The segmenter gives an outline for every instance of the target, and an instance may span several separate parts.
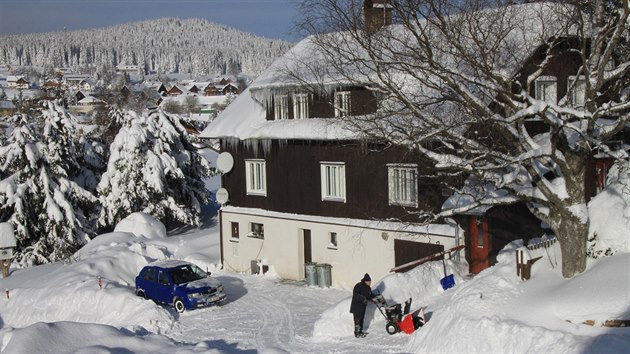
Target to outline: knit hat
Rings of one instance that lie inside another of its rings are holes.
[[[371,281],[371,279],[368,273],[365,273],[365,274],[362,280],[363,282],[367,281]]]

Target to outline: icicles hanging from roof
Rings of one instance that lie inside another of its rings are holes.
[[[273,139],[249,139],[241,140],[237,138],[229,137],[223,139],[223,149],[232,151],[237,150],[241,145],[244,149],[252,151],[254,155],[258,156],[260,155],[264,156],[268,155],[271,151]],[[286,140],[277,140],[281,145],[286,145]]]

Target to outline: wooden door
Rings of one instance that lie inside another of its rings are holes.
[[[486,216],[470,216],[469,232],[469,240],[468,247],[470,251],[470,272],[476,274],[489,267],[490,264],[489,257],[491,247],[488,229],[488,220]]]
[[[309,229],[302,229],[303,240],[304,258],[304,264],[306,264],[312,262],[312,257],[311,236],[311,230]],[[305,273],[305,278],[306,276],[306,271]]]

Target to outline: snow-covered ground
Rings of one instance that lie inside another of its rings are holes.
[[[390,303],[401,303],[412,297],[412,310],[426,306],[427,324],[411,335],[401,333],[389,336],[385,330],[385,321],[374,305],[369,305],[366,317],[368,337],[360,339],[354,338],[349,306],[351,293],[348,289],[309,287],[304,282],[284,281],[271,274],[255,275],[223,272],[220,265],[220,250],[217,220],[210,207],[201,227],[190,230],[178,230],[167,236],[156,221],[142,214],[134,214],[118,225],[115,232],[97,237],[66,262],[23,269],[13,269],[10,277],[0,280],[0,290],[6,292],[0,299],[0,352],[5,353],[375,353],[421,352],[429,353],[627,353],[630,346],[630,328],[602,327],[605,320],[630,319],[630,257],[625,226],[630,218],[626,202],[613,209],[601,206],[611,205],[611,197],[603,193],[591,203],[598,206],[593,225],[604,245],[616,247],[616,255],[590,262],[585,272],[569,280],[563,279],[559,267],[561,260],[557,244],[548,249],[532,269],[532,279],[523,283],[516,275],[514,250],[519,244],[510,244],[499,257],[499,263],[472,278],[467,277],[467,264],[447,261],[447,272],[455,274],[456,286],[444,292],[439,281],[445,274],[441,262],[429,262],[403,274],[392,274],[382,279],[374,279],[373,286]],[[151,262],[165,259],[180,259],[192,262],[209,271],[224,284],[229,297],[223,305],[178,313],[172,309],[134,296],[134,277],[143,266]],[[218,178],[207,182],[210,191],[219,188]],[[204,154],[209,159],[216,158],[216,153],[207,150]],[[594,326],[583,324],[587,320],[594,321]]]
[[[0,288],[10,292],[0,300],[0,313],[2,322],[0,349],[3,353],[101,353],[124,352],[145,353],[254,352],[402,352],[625,353],[630,345],[630,329],[584,325],[583,321],[590,319],[598,324],[607,319],[630,318],[629,279],[630,254],[625,253],[603,259],[590,267],[588,271],[570,280],[564,280],[549,260],[541,260],[532,280],[523,282],[516,276],[512,251],[506,251],[498,265],[469,280],[462,279],[466,265],[448,262],[448,271],[455,273],[456,287],[443,291],[438,280],[444,275],[440,261],[426,264],[404,274],[393,274],[372,284],[391,303],[401,303],[413,297],[412,310],[426,305],[428,323],[412,335],[386,335],[384,319],[373,305],[369,306],[366,321],[370,333],[367,338],[357,339],[352,336],[352,318],[348,312],[350,291],[342,289],[310,287],[301,282],[286,282],[269,275],[234,274],[221,271],[217,225],[207,225],[201,228],[163,238],[158,235],[140,236],[127,232],[116,232],[100,236],[77,253],[71,262],[14,270],[10,277],[0,280]],[[222,306],[205,308],[178,314],[171,309],[134,296],[134,277],[142,266],[152,261],[170,258],[191,261],[208,270],[225,285],[229,298]],[[136,233],[153,233],[136,219]],[[557,249],[551,247],[550,260],[558,262]],[[98,284],[98,277],[102,278],[102,289]]]

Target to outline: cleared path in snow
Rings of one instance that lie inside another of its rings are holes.
[[[227,352],[236,352],[267,349],[283,350],[292,353],[367,352],[402,352],[409,337],[403,334],[389,336],[380,325],[370,329],[370,334],[367,338],[357,339],[352,336],[323,343],[312,343],[313,320],[319,318],[320,314],[351,294],[348,290],[308,287],[300,282],[284,282],[266,277],[215,272],[216,277],[225,285],[229,300],[221,306],[205,308],[189,311],[179,315],[178,321],[172,330],[164,334],[177,341],[189,343],[205,343],[205,346]]]

